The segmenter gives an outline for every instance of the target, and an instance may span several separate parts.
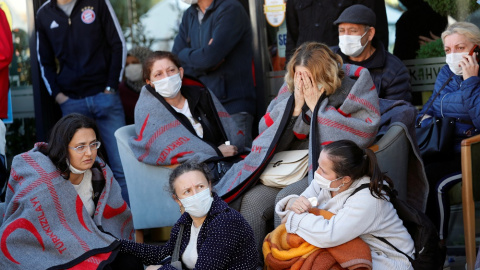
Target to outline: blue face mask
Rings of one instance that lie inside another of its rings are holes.
[[[198,218],[206,216],[210,209],[213,201],[213,197],[211,195],[210,189],[208,188],[192,196],[183,199],[179,199],[185,209],[187,213],[194,217],[198,217]]]

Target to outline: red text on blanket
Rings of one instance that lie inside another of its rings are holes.
[[[63,242],[52,232],[50,226],[40,203],[40,201],[38,201],[37,197],[35,197],[31,199],[30,200],[32,204],[35,209],[35,211],[40,212],[38,219],[42,228],[45,232],[51,239],[54,245],[55,249],[61,254],[66,250],[66,247],[65,247]]]

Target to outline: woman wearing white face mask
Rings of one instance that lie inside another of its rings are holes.
[[[120,83],[118,87],[120,98],[121,99],[125,114],[125,120],[127,125],[134,123],[134,112],[135,106],[140,94],[141,89],[145,85],[145,81],[143,79],[143,75],[142,64],[147,57],[152,52],[150,49],[143,47],[136,47],[129,50],[127,54],[125,69],[125,79]]]
[[[291,195],[278,202],[275,210],[285,224],[288,233],[295,233],[312,245],[323,248],[334,247],[345,243],[357,237],[361,237],[370,247],[372,259],[372,269],[413,269],[407,257],[389,246],[383,244],[376,236],[382,235],[397,248],[409,256],[413,256],[414,250],[414,242],[390,202],[384,187],[386,185],[393,189],[393,182],[381,172],[378,166],[375,154],[369,149],[363,150],[350,140],[342,140],[325,145],[318,160],[319,166],[315,173],[314,179],[304,192],[300,195]],[[311,214],[307,211],[313,207],[325,210],[335,214],[330,220]],[[363,184],[369,184],[371,188],[365,188],[351,195],[355,189]]]
[[[99,132],[94,120],[80,114],[72,113],[61,118],[52,129],[49,143],[37,142],[32,150],[18,155],[13,159],[12,170],[5,202],[0,204],[0,238],[4,247],[0,259],[1,269],[101,269],[108,270],[112,269],[139,270],[144,268],[141,262],[133,256],[118,256],[118,238],[131,239],[134,233],[131,211],[121,196],[121,189],[110,169],[101,158]],[[41,254],[42,259],[32,260],[31,254]]]
[[[181,163],[192,159],[198,162],[208,161],[211,167],[217,166],[214,171],[225,169],[226,159],[233,159],[240,152],[244,151],[243,140],[243,131],[239,130],[233,120],[215,96],[197,80],[188,77],[184,80],[184,72],[177,57],[170,52],[156,51],[149,56],[144,63],[143,70],[143,76],[147,84],[142,90],[139,100],[135,109],[135,125],[137,137],[130,140],[130,146],[139,160],[152,165],[168,165]],[[215,174],[215,178],[222,176]]]
[[[172,229],[170,239],[164,246],[146,245],[122,240],[121,252],[134,255],[142,260],[145,265],[157,265],[151,269],[176,269],[167,258],[174,255],[174,249],[178,238],[181,237],[179,256],[183,269],[234,270],[251,270],[256,268],[258,255],[255,246],[252,230],[243,217],[236,211],[232,209],[212,191],[212,185],[207,168],[202,164],[191,163],[187,162],[176,168],[170,176],[169,186],[173,199],[178,203],[183,214]]]
[[[450,187],[461,180],[461,177],[453,181],[445,176],[461,173],[460,143],[464,139],[479,134],[480,122],[480,83],[478,57],[480,56],[474,47],[480,44],[480,30],[476,25],[466,22],[458,22],[449,26],[441,35],[446,55],[446,64],[439,72],[432,95],[418,116],[450,117],[456,118],[454,136],[454,156],[440,156],[434,160],[424,160],[426,174],[429,182],[430,190],[427,205],[426,213],[438,227],[441,239],[446,239],[448,231],[449,213],[448,199],[446,195]],[[423,122],[431,120],[426,118]]]

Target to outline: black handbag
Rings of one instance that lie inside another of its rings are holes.
[[[456,119],[451,117],[431,117],[425,118],[425,114],[417,119],[419,119],[415,126],[416,137],[422,159],[428,161],[435,160],[447,157],[453,153],[454,145],[454,132]],[[443,85],[432,100],[425,112],[430,108],[435,100],[453,76],[452,74]]]

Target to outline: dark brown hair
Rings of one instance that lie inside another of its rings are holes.
[[[389,192],[395,188],[392,181],[389,177],[382,173],[378,165],[375,153],[369,149],[363,149],[353,142],[349,140],[339,140],[326,145],[322,150],[329,158],[333,164],[333,171],[336,173],[337,177],[348,176],[354,181],[364,176],[370,176],[370,191],[373,197],[388,200],[383,191],[384,189],[390,196]],[[385,190],[383,184],[385,180],[388,184],[390,190]]]
[[[149,80],[150,80],[150,76],[152,69],[153,64],[158,60],[167,59],[171,61],[175,64],[177,68],[181,68],[181,63],[177,56],[170,52],[166,51],[155,51],[148,55],[148,56],[143,63],[143,77],[144,81]]]
[[[176,195],[174,185],[175,181],[179,176],[184,174],[185,173],[193,171],[198,171],[204,174],[208,184],[211,185],[212,181],[210,174],[210,171],[206,165],[202,163],[190,162],[186,161],[188,162],[183,163],[177,167],[173,170],[169,177],[168,190],[171,194]]]
[[[49,157],[52,162],[62,174],[64,178],[68,179],[70,174],[70,170],[66,160],[69,159],[68,146],[74,136],[79,129],[84,128],[91,129],[95,132],[97,141],[101,141],[99,131],[95,123],[95,121],[88,117],[77,113],[72,113],[63,117],[56,123],[52,129],[47,149],[43,153]],[[103,159],[101,151],[97,151],[97,156]],[[95,162],[94,166],[99,168],[99,164]]]

